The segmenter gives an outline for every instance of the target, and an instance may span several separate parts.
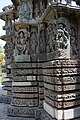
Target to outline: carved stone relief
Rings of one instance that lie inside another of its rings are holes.
[[[41,27],[40,30],[39,43],[39,53],[46,53],[46,43],[47,45],[46,41],[47,42],[46,29],[44,25],[43,24],[39,27]]]
[[[77,42],[76,31],[74,27],[71,27],[70,30],[70,41],[71,51],[71,55],[76,57],[78,55],[77,48]]]
[[[41,16],[45,9],[45,5],[46,7],[45,2],[44,0],[43,0],[41,1],[40,2],[40,16]]]
[[[25,21],[30,19],[31,17],[31,7],[28,1],[24,0],[24,2],[23,0],[19,10],[19,20],[21,21]]]
[[[67,49],[69,42],[69,35],[68,30],[67,30],[65,25],[63,23],[59,23],[58,26],[57,35],[56,36],[57,48],[58,50]]]
[[[47,52],[52,52],[56,50],[55,48],[55,44],[56,40],[55,42],[56,38],[56,24],[54,20],[53,22],[48,24],[48,29],[47,27],[48,34],[47,47]]]
[[[28,107],[32,106],[30,107],[37,106],[38,106],[38,99],[19,99],[13,98],[11,102],[12,105],[21,106],[27,106],[25,107],[30,106]]]
[[[16,116],[14,115],[19,116],[21,117],[22,116],[30,117],[34,118],[35,114],[36,108],[30,107],[31,108],[27,107],[9,107],[8,110],[8,115]],[[25,117],[25,119],[26,119],[26,118]]]
[[[13,54],[14,44],[11,42],[6,42],[5,47],[4,45],[5,51],[5,56],[6,62],[10,60],[12,60],[13,56]]]
[[[52,18],[49,22],[48,20],[47,34],[48,32],[47,36],[48,34],[47,39],[47,51],[48,53],[52,52],[56,52],[56,56],[54,57],[63,57],[61,58],[66,57],[70,57],[70,37],[69,30],[70,26],[69,22],[66,18],[62,17],[61,17],[57,19]]]
[[[12,35],[13,31],[12,20],[7,18],[6,25],[5,23],[6,31],[7,36],[8,35]]]
[[[30,39],[30,50],[29,50],[31,54],[35,54],[36,53],[37,45],[37,29],[36,28],[32,28],[31,30]]]
[[[35,4],[34,7],[34,17],[35,19],[39,18],[39,5],[37,1],[36,3],[33,4]]]
[[[15,56],[20,55],[26,55],[27,54],[28,56],[29,48],[29,44],[30,34],[28,30],[29,29],[23,29],[19,30],[19,32],[17,34],[17,36],[15,42],[15,52],[14,50]]]

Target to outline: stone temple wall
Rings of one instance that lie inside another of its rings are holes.
[[[32,0],[34,1],[21,0],[23,1],[15,1],[19,3],[16,5],[13,1],[14,7],[9,6],[4,8],[2,13],[0,14],[0,18],[7,22],[3,28],[6,30],[6,34],[0,38],[6,41],[5,50],[6,67],[7,75],[10,81],[4,82],[4,89],[11,95],[10,98],[11,98],[10,105],[8,109],[8,116],[17,117],[22,117],[30,120],[55,120],[53,119],[62,120],[67,120],[76,119],[76,120],[80,119],[80,113],[79,115],[80,107],[80,61],[79,59],[80,55],[79,44],[80,44],[79,40],[80,36],[79,34],[80,30],[79,25],[80,27],[79,16],[79,6],[74,7],[71,5],[71,1],[65,1],[66,5],[59,1],[50,1],[44,0],[38,1]]]

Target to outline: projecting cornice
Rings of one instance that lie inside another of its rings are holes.
[[[60,4],[54,4],[50,6],[46,9],[45,10],[41,17],[40,17],[38,22],[41,23],[45,21],[46,22],[50,20],[48,19],[51,19],[54,13],[55,14],[58,12],[58,13],[63,14],[67,15],[66,14],[69,16],[71,15],[73,17],[77,16],[76,17],[76,18],[80,16],[80,9],[77,5],[77,7],[71,6],[67,6]],[[57,10],[58,10],[59,11],[57,11]],[[57,15],[55,15],[55,16],[56,16]]]

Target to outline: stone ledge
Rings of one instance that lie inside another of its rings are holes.
[[[61,110],[62,109],[70,109],[77,106],[80,107],[80,99],[77,99],[74,101],[75,100],[71,101],[59,101],[51,100],[50,98],[46,97],[45,98],[46,103],[47,103],[53,107],[57,107],[56,108]]]
[[[76,107],[72,109],[63,110],[59,110],[55,108],[50,106],[50,105],[45,102],[44,103],[44,108],[46,111],[47,112],[54,118],[56,118],[58,120],[80,120],[80,119],[76,119],[79,118],[80,118],[80,107]],[[56,113],[56,114],[55,115],[55,113]]]
[[[37,65],[37,63],[15,63],[11,64],[11,66],[12,69],[21,68],[35,68]]]
[[[25,81],[27,82],[12,82],[12,86],[24,86],[22,87],[27,86],[37,86],[37,82],[31,82]]]

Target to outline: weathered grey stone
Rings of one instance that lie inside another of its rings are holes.
[[[6,119],[10,120],[13,115],[13,119],[16,120],[16,117],[18,117],[17,120],[22,120],[24,117],[27,120],[54,120],[55,117],[58,120],[67,120],[76,118],[80,118],[80,93],[79,95],[80,89],[80,47],[80,22],[79,18],[80,12],[80,8],[77,6],[73,7],[72,4],[73,1],[65,1],[41,0],[37,1],[33,0],[34,1],[28,0],[20,0],[15,2],[12,0],[14,7],[7,6],[3,8],[3,12],[0,14],[0,18],[5,21],[5,25],[2,29],[6,30],[6,35],[2,36],[1,38],[6,41],[5,50],[6,69],[5,71],[7,74],[3,83],[4,85],[3,89],[8,91],[3,93],[10,97],[10,101],[9,101],[11,105],[8,110],[8,116],[12,116]],[[2,98],[3,102],[5,100]]]
[[[75,84],[77,85],[73,84],[75,85],[53,85],[45,83],[44,82],[44,87],[51,90],[56,91],[64,91],[75,90],[75,87],[77,91],[78,90],[80,89],[80,85]]]
[[[33,93],[34,92],[38,92],[38,88],[36,87],[31,87],[33,86],[29,87],[12,87],[12,91],[15,92],[27,92],[25,93],[29,92],[27,93],[31,92]]]
[[[31,93],[33,94],[29,93],[28,94],[26,93],[27,94],[22,93],[24,94],[17,93],[13,93],[13,97],[18,98],[23,98],[27,99],[28,98],[33,98],[31,99],[36,98],[38,98],[38,94],[36,93]]]
[[[34,98],[36,99],[24,99],[20,98],[22,99],[18,98],[12,98],[11,103],[11,105],[14,105],[19,107],[20,105],[20,107],[24,106],[25,107],[34,107],[32,106],[37,107],[38,105],[38,99]]]
[[[26,62],[30,61],[30,56],[28,55],[18,55],[16,56],[15,57],[15,62]]]
[[[33,76],[15,76],[13,77],[13,81],[18,81],[16,82],[21,81],[32,81],[30,82],[36,81],[36,76],[35,76],[31,75]]]
[[[27,107],[12,107],[12,106],[8,108],[8,114],[9,116],[20,117],[18,116],[23,117],[21,116],[30,118],[32,117],[33,119],[35,116],[35,112],[37,108],[35,107],[36,108],[32,107],[31,108]]]
[[[23,75],[21,76],[25,75],[23,76],[28,75],[32,74],[30,75],[34,74],[38,74],[37,71],[37,69],[12,69],[12,73],[14,76],[18,75]]]
[[[24,86],[22,87],[27,86],[25,87],[30,86],[37,86],[37,82],[24,82],[20,81],[22,82],[12,82],[12,86]]]

